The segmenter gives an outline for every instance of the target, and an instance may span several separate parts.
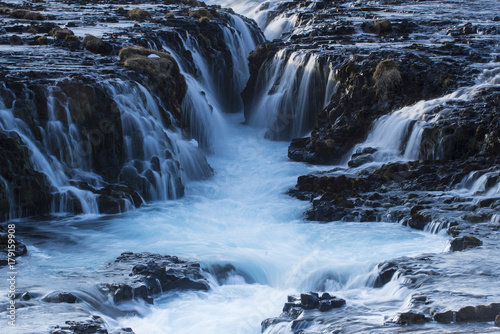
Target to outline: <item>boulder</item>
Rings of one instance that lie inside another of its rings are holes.
[[[460,251],[481,246],[483,242],[475,237],[471,236],[464,236],[457,238],[453,238],[450,243],[450,251],[454,252],[455,251]]]
[[[107,55],[111,53],[112,51],[112,46],[108,43],[102,40],[102,39],[89,34],[88,34],[84,37],[83,42],[83,46],[88,50],[91,52],[98,54]]]

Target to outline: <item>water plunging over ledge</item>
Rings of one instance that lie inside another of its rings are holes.
[[[214,265],[233,264],[237,271],[224,282],[218,282],[208,274],[213,288],[207,292],[168,293],[156,300],[156,305],[151,307],[139,302],[122,308],[133,308],[141,315],[136,317],[105,316],[111,326],[132,327],[135,333],[166,333],[165,329],[173,333],[259,333],[261,320],[279,313],[287,294],[313,290],[332,291],[348,300],[354,309],[369,305],[377,316],[362,321],[382,326],[384,316],[391,316],[398,311],[409,292],[396,281],[382,289],[370,288],[371,271],[377,263],[392,257],[442,251],[446,244],[446,237],[412,230],[397,224],[381,223],[364,224],[343,222],[327,224],[305,223],[300,217],[308,204],[289,197],[285,192],[294,185],[297,176],[314,171],[318,168],[286,159],[286,143],[264,140],[257,130],[240,125],[242,115],[227,116],[228,136],[209,161],[216,174],[211,180],[192,182],[186,190],[186,198],[153,205],[121,215],[90,219],[85,218],[48,222],[42,224],[23,222],[26,245],[32,250],[29,256],[20,260],[19,271],[23,273],[20,289],[43,295],[55,289],[76,290],[85,295],[91,294],[100,275],[92,272],[124,251],[147,251],[200,260],[207,271]],[[51,324],[43,315],[57,307],[69,311],[60,305],[48,304],[46,310],[28,308],[19,310],[18,333],[65,322],[67,315],[51,316]],[[103,307],[113,308],[112,302],[107,301]]]

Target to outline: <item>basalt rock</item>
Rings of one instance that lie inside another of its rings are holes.
[[[181,260],[174,256],[165,256],[157,254],[145,253],[134,253],[129,252],[124,253],[113,262],[109,264],[107,270],[113,270],[114,282],[101,284],[100,288],[103,293],[111,295],[115,303],[119,303],[134,299],[141,299],[149,303],[153,304],[153,297],[158,294],[173,290],[208,290],[209,286],[208,282],[201,272],[200,263]]]
[[[297,296],[292,295],[288,296],[288,300],[284,305],[282,314],[279,317],[266,319],[261,324],[262,332],[264,332],[267,328],[276,324],[286,322],[290,323],[291,327],[296,329],[299,328],[303,329],[314,322],[314,320],[303,316],[308,312],[318,310],[321,312],[327,312],[335,309],[340,308],[347,303],[344,299],[333,296],[326,292],[322,293],[321,295],[315,292],[310,292],[308,293],[304,293]],[[305,319],[300,321],[299,317]]]
[[[461,237],[452,239],[450,243],[450,251],[462,251],[471,248],[480,247],[483,243],[483,242],[477,238],[472,236],[463,236]]]
[[[50,332],[50,334],[134,334],[133,330],[130,328],[124,328],[118,329],[111,331],[111,332],[107,330],[104,319],[97,315],[93,315],[90,319],[83,321],[66,321],[66,324],[62,326],[57,326],[53,328]]]

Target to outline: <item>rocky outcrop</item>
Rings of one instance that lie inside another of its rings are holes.
[[[110,331],[106,328],[104,319],[97,315],[93,315],[90,319],[83,321],[66,321],[66,324],[62,326],[57,326],[53,328],[50,332],[50,334],[134,334],[133,330],[130,328],[123,328]]]
[[[38,11],[51,13],[60,3],[9,5],[1,10],[2,20],[0,44],[6,46],[1,60],[0,106],[16,118],[2,125],[0,151],[6,158],[0,169],[0,220],[57,212],[78,213],[98,210],[102,213],[118,213],[140,205],[145,201],[183,197],[185,180],[181,177],[183,168],[173,138],[158,138],[160,133],[133,135],[131,129],[152,131],[149,126],[130,123],[133,106],[122,100],[124,96],[134,94],[148,106],[146,111],[152,113],[157,107],[159,114],[153,128],[167,136],[177,132],[189,140],[191,120],[185,118],[183,104],[187,89],[186,80],[173,56],[161,51],[165,46],[180,55],[183,69],[195,78],[200,78],[197,67],[203,61],[210,72],[202,74],[213,79],[212,87],[225,111],[237,110],[242,102],[238,95],[240,87],[236,73],[240,68],[233,62],[232,45],[228,35],[236,36],[232,11],[196,2],[173,1],[168,4],[169,11],[176,14],[167,18],[163,9],[146,10],[132,7],[128,11],[119,6],[119,2],[108,2],[109,7],[96,9],[94,5],[101,2],[81,3],[80,11],[86,20],[75,21],[69,11],[56,18],[53,14],[44,15],[43,21],[35,17]],[[100,36],[78,36],[79,29],[98,23],[108,26],[110,32]],[[143,140],[149,137],[164,141],[163,149],[149,156]],[[189,175],[193,180],[209,177],[213,173],[199,151],[195,158],[203,171],[202,175]],[[257,42],[262,39],[254,22],[240,17]],[[24,49],[9,49],[20,45],[44,45],[44,50],[33,48],[27,58]],[[187,43],[195,48],[196,58],[186,49]],[[69,22],[64,26],[54,23],[56,19]],[[199,22],[201,13],[211,21]],[[121,63],[114,60],[121,49]],[[145,89],[151,97],[141,94],[140,89]],[[19,22],[30,19],[29,24]],[[150,3],[164,4],[154,0]]]
[[[162,99],[165,103],[165,107],[173,114],[176,119],[183,123],[183,117],[181,105],[187,90],[186,82],[184,77],[180,72],[179,66],[173,57],[169,54],[165,52],[159,52],[141,47],[127,47],[119,51],[120,62],[127,68],[137,71],[146,75],[148,81],[144,85],[150,87],[161,94]],[[173,121],[166,119],[170,124]]]
[[[159,254],[126,252],[108,265],[106,270],[113,273],[113,281],[109,283],[103,283],[99,287],[103,293],[111,295],[115,303],[119,303],[134,299],[140,299],[152,304],[154,296],[163,293],[173,290],[209,290],[209,285],[207,279],[203,276],[199,262],[181,260],[175,256],[164,256]]]
[[[299,296],[289,295],[288,300],[284,305],[282,314],[278,317],[264,320],[261,325],[263,333],[268,327],[285,322],[290,324],[292,330],[303,329],[307,328],[314,320],[308,317],[306,314],[309,310],[318,310],[321,312],[327,312],[333,309],[340,308],[346,304],[346,300],[331,295],[327,292],[322,293],[321,295],[315,292],[311,292],[307,293],[304,293]]]

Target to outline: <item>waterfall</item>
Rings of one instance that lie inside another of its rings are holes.
[[[197,39],[190,35],[184,36],[178,33],[182,46],[179,50],[160,37],[160,42],[163,49],[171,54],[179,65],[181,72],[185,76],[188,89],[182,107],[185,118],[189,125],[191,135],[207,153],[212,153],[217,142],[223,138],[226,126],[222,114],[239,112],[244,108],[240,95],[250,75],[247,63],[247,59],[251,51],[255,49],[256,45],[264,41],[262,35],[254,29],[238,15],[230,15],[230,25],[222,26],[224,41],[230,52],[231,62],[220,64],[204,56],[204,51]],[[190,52],[192,59],[192,63],[182,55],[186,50]],[[233,73],[229,78],[226,73]]]
[[[245,0],[229,0],[217,1],[211,0],[206,3],[213,4],[218,4],[224,7],[231,7],[238,13],[254,20],[262,30],[267,40],[272,41],[279,38],[293,30],[299,18],[297,13],[290,15],[284,13],[274,16],[274,13],[277,9],[278,5],[273,1]],[[315,8],[315,3],[314,1],[306,8],[309,10]]]
[[[208,178],[212,171],[196,144],[185,140],[175,127],[168,129],[164,124],[157,99],[144,87],[137,83],[114,80],[93,88],[104,90],[115,104],[120,116],[121,131],[115,130],[122,134],[123,152],[118,152],[116,156],[124,156],[123,166],[117,180],[105,179],[95,171],[95,155],[105,139],[102,130],[83,127],[80,120],[76,122],[71,114],[76,112],[70,108],[71,101],[78,98],[67,96],[57,84],[50,86],[45,90],[46,100],[46,121],[39,119],[35,127],[28,125],[20,116],[16,117],[15,103],[32,103],[29,96],[16,96],[2,85],[2,95],[13,95],[12,107],[7,107],[3,101],[0,105],[0,130],[11,137],[18,136],[21,144],[27,147],[33,169],[45,175],[49,184],[52,188],[52,213],[72,213],[99,214],[98,197],[109,183],[119,181],[131,187],[147,201],[175,199],[183,195],[185,181]],[[1,179],[9,200],[9,219],[23,216],[19,203],[14,203],[13,188],[6,179]],[[130,209],[133,205],[130,198],[121,198],[121,210]],[[32,104],[32,113],[41,112]],[[38,133],[33,133],[34,127]]]
[[[130,175],[135,176],[135,181],[140,183],[143,188],[138,190],[143,190],[146,200],[159,200],[176,199],[183,195],[185,179],[205,178],[211,174],[210,168],[201,154],[196,152],[196,146],[191,143],[184,143],[180,134],[166,128],[163,124],[159,104],[147,89],[141,85],[122,81],[114,81],[104,84],[120,110],[126,162],[120,175],[122,182],[131,182]],[[180,162],[181,149],[179,143],[183,149],[183,162],[186,163],[185,168]]]
[[[320,57],[318,53],[302,51],[296,51],[289,53],[287,48],[279,50],[258,76],[253,94],[246,102],[245,113],[248,124],[267,130],[267,138],[278,140],[287,140],[307,134],[314,126],[317,113],[323,108],[325,103],[330,100],[335,88],[332,69],[321,65]]]
[[[77,175],[79,171],[78,167],[72,170],[73,175],[66,174],[67,167],[66,162],[71,163],[80,158],[78,151],[73,149],[77,140],[71,119],[68,115],[68,109],[63,99],[60,104],[65,112],[67,125],[63,126],[61,121],[55,118],[55,111],[54,90],[49,89],[47,93],[47,108],[49,115],[49,119],[45,126],[39,126],[42,139],[38,142],[30,127],[22,119],[15,116],[14,107],[17,101],[15,100],[11,108],[7,108],[3,102],[0,105],[0,128],[4,133],[11,134],[15,133],[29,150],[31,161],[35,170],[45,174],[51,186],[56,189],[52,207],[53,213],[60,213],[74,211],[75,202],[79,203],[82,213],[87,214],[98,213],[96,198],[97,196],[87,191],[82,190],[73,185],[72,176]],[[3,95],[10,93],[6,87],[2,86]],[[20,208],[11,208],[11,212],[19,213]],[[10,219],[19,217],[16,213],[16,215]]]
[[[460,88],[454,92],[439,98],[419,102],[411,106],[405,107],[396,111],[391,114],[383,116],[374,122],[366,140],[354,148],[353,152],[362,152],[363,149],[370,148],[377,149],[373,155],[375,161],[381,162],[385,162],[397,160],[416,160],[424,158],[421,153],[422,137],[423,131],[438,121],[451,115],[452,111],[450,108],[440,108],[444,106],[458,104],[464,101],[470,101],[476,93],[483,89],[500,86],[500,68],[488,69],[481,74],[473,86]],[[439,159],[443,158],[443,148],[441,142],[431,151],[433,159]]]

